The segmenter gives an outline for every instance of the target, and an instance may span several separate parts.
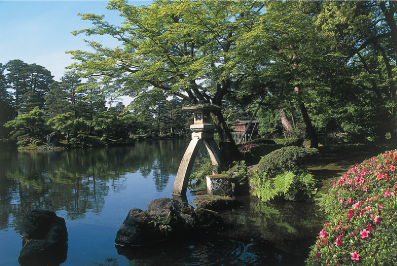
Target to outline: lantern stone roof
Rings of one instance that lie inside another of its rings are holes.
[[[217,111],[221,110],[221,107],[217,105],[208,103],[201,103],[194,105],[190,106],[186,106],[182,107],[182,111],[189,112],[193,112],[198,110],[202,110],[203,109],[209,111]]]

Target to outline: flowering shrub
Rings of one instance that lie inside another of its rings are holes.
[[[306,265],[351,265],[355,264],[370,265],[397,265],[397,237],[396,192],[397,188],[396,179],[397,151],[382,154],[356,165],[337,181],[320,202],[322,209],[326,212],[328,220],[321,231],[315,244],[311,248],[310,256],[306,261]]]

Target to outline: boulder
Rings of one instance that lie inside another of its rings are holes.
[[[68,236],[65,220],[55,214],[55,212],[47,210],[33,210],[26,213],[20,229],[20,235],[23,240],[22,243],[22,248],[18,260],[21,265],[26,264],[31,264],[46,265],[50,263],[60,264],[66,260],[68,244],[67,246]]]
[[[240,201],[236,200],[231,197],[227,196],[205,195],[198,195],[191,203],[196,205],[198,209],[206,209],[214,211],[221,211],[233,209],[237,208],[243,205]]]
[[[187,203],[170,198],[161,198],[150,201],[146,211],[135,208],[131,209],[116,235],[115,244],[121,246],[141,245],[148,243],[171,238],[180,237],[192,234],[221,229],[224,225],[223,220],[216,212],[210,210],[200,209],[195,209]]]

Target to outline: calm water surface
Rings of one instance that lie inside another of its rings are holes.
[[[237,199],[243,203],[242,207],[220,213],[230,226],[226,231],[216,234],[175,241],[165,241],[133,248],[116,248],[114,244],[116,233],[126,217],[129,210],[135,207],[145,210],[151,200],[163,197],[171,197],[171,192],[176,173],[189,140],[144,141],[130,147],[57,151],[34,151],[24,152],[8,149],[0,149],[0,265],[19,265],[18,258],[23,242],[19,236],[19,228],[26,211],[34,209],[50,209],[56,212],[58,216],[65,218],[69,236],[67,258],[61,265],[238,265],[302,265],[307,253],[323,223],[323,219],[319,214],[314,205],[293,203],[287,204],[264,204],[252,197],[241,197]],[[187,197],[190,203],[195,197],[188,190]]]

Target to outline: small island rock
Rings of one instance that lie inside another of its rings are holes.
[[[140,209],[134,208],[130,210],[124,222],[117,233],[115,241],[116,245],[124,246],[139,245],[170,238],[184,236],[191,234],[221,229],[224,225],[223,220],[216,212],[210,210],[200,209],[195,209],[187,203],[168,198],[161,198],[150,201],[146,212]]]

